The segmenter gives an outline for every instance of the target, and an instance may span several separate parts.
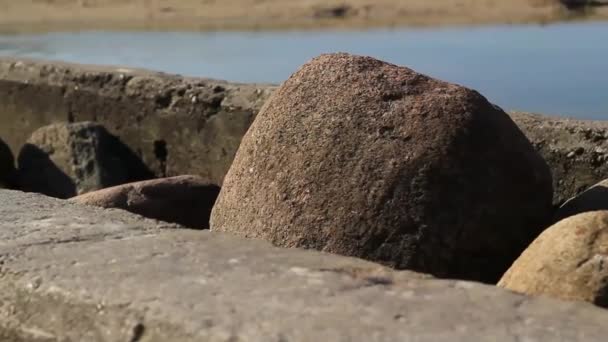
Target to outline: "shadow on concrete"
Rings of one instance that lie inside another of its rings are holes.
[[[567,201],[558,209],[554,218],[555,223],[568,217],[591,211],[608,210],[608,187],[598,185],[589,189],[578,196]]]
[[[154,174],[150,169],[133,150],[116,136],[106,131],[104,133],[105,137],[101,140],[104,146],[100,146],[100,152],[99,161],[101,165],[107,165],[113,167],[102,167],[101,182],[103,187],[107,187],[156,178]],[[116,170],[121,169],[121,177],[102,171],[109,170]]]
[[[0,139],[0,188],[13,188],[15,185],[15,175],[16,171],[15,168],[14,157],[8,145],[4,141]]]
[[[69,153],[75,154],[73,162],[77,167],[69,174],[53,161],[50,155],[39,147],[29,143],[23,146],[18,157],[17,188],[23,191],[40,193],[57,198],[66,199],[76,196],[81,192],[91,191],[128,183],[155,178],[154,174],[140,158],[140,157],[118,138],[100,127],[98,144],[93,156],[84,154],[91,153],[84,150],[79,151],[79,144],[75,144],[71,147],[65,148],[76,148]],[[92,162],[82,163],[85,157]],[[84,130],[74,134],[88,134]],[[81,158],[77,155],[84,152]],[[74,179],[70,174],[75,174]]]
[[[23,146],[18,157],[17,185],[20,190],[27,192],[34,192],[44,194],[48,196],[66,199],[75,196],[77,192],[76,186],[73,180],[56,165],[45,151],[41,150],[38,146],[28,143]]]

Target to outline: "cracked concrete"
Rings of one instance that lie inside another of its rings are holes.
[[[367,261],[310,251],[276,248],[263,241],[246,240],[218,233],[183,229],[118,210],[106,210],[78,205],[37,195],[0,189],[0,291],[0,340],[15,341],[314,341],[503,341],[605,341],[608,312],[584,303],[572,303],[522,296],[491,286],[456,280],[440,280],[407,271],[397,272]]]

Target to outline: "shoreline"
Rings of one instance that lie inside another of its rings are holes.
[[[255,0],[209,1],[177,0],[133,0],[120,2],[109,0],[89,0],[54,2],[39,2],[31,0],[24,0],[0,5],[0,33],[26,33],[95,30],[205,31],[264,31],[287,30],[346,30],[478,26],[499,25],[542,25],[573,22],[601,21],[608,20],[608,7],[598,7],[583,15],[573,14],[550,0],[513,0],[507,3],[496,0],[471,0],[463,3],[456,0],[443,0],[442,4],[423,0],[380,0],[373,2],[366,0],[313,0],[305,1]]]

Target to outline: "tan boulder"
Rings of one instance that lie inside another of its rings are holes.
[[[529,295],[542,295],[567,300],[574,300],[587,301],[603,307],[608,307],[608,211],[596,211],[581,214],[567,218],[550,227],[537,238],[522,254],[505,274],[498,284],[498,286]]]
[[[70,201],[81,204],[97,206],[107,208],[120,208],[145,217],[152,218],[168,222],[177,223],[190,228],[205,229],[209,228],[209,217],[214,203],[220,191],[219,187],[197,176],[178,176],[167,178],[157,179],[121,185],[92,192],[72,198]]]
[[[302,67],[280,87],[262,109],[244,138],[226,178],[211,218],[211,229],[234,233],[246,237],[266,239],[279,246],[310,248],[377,261],[394,267],[411,269],[443,277],[472,279],[495,283],[508,267],[544,227],[552,212],[552,180],[548,167],[507,114],[475,91],[428,77],[411,70],[371,58],[342,54],[329,54],[316,58]]]

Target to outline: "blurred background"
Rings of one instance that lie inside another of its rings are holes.
[[[588,119],[608,119],[608,0],[281,0],[0,0],[0,55],[145,68],[191,76],[209,77],[237,82],[280,83],[306,61],[321,53],[342,51],[371,56],[414,69],[432,76],[476,89],[505,110],[517,110]]]

